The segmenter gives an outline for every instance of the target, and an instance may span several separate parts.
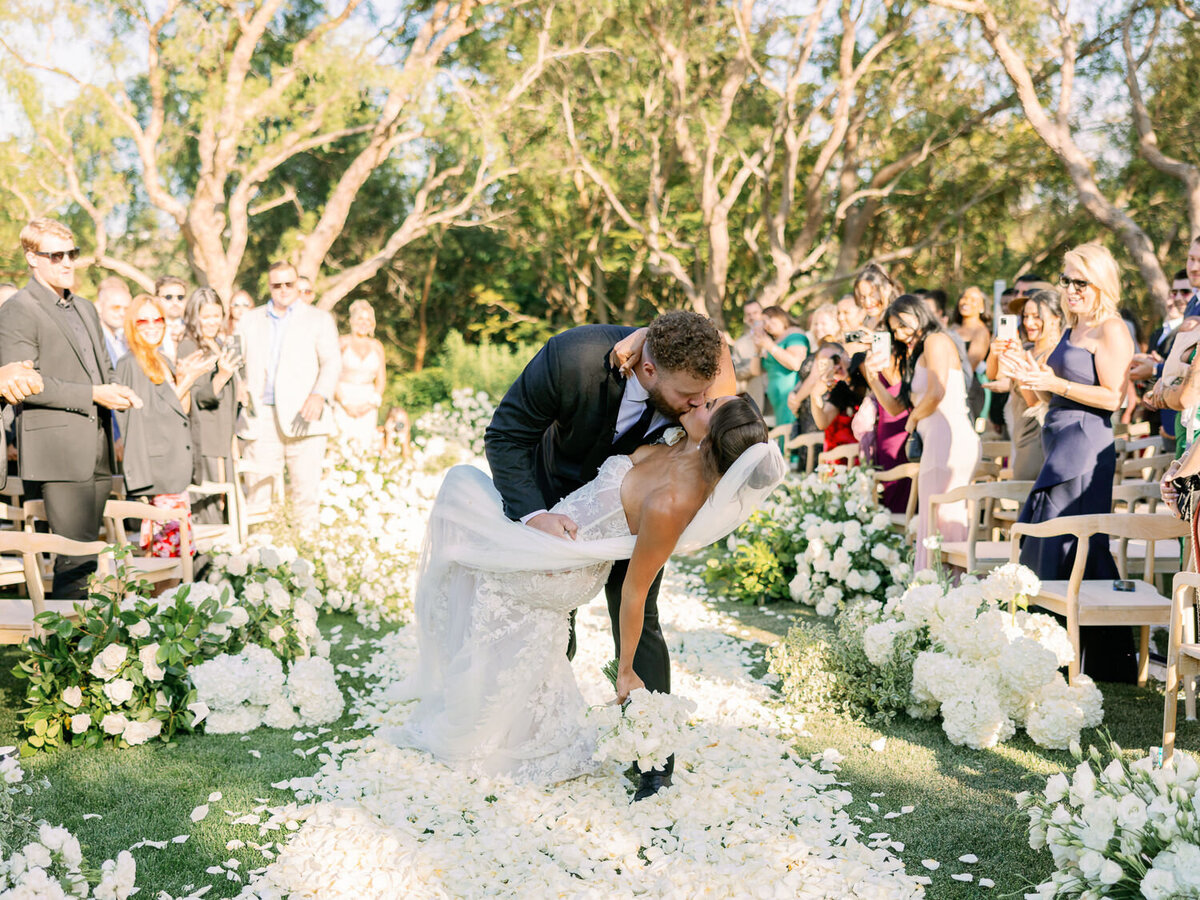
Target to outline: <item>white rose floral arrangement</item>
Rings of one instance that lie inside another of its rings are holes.
[[[177,586],[153,598],[137,593],[147,586],[128,581],[124,569],[94,583],[91,605],[78,605],[76,620],[48,611],[37,619],[46,633],[30,638],[16,672],[26,683],[25,704],[17,716],[23,735],[21,751],[24,755],[62,747],[133,746],[158,738],[169,740],[177,731],[190,732],[201,726],[211,710],[198,696],[189,671],[195,666],[222,653],[236,653],[249,645],[261,645],[284,661],[306,658],[313,652],[328,655],[328,642],[321,640],[315,608],[301,597],[292,597],[279,586],[252,582],[240,597],[230,583],[215,585],[201,582]]]
[[[911,574],[902,537],[891,529],[890,515],[876,502],[875,485],[867,469],[823,465],[810,475],[785,482],[751,518],[708,558],[700,574],[713,593],[750,603],[789,600],[814,606],[821,615],[831,615],[853,601],[871,600],[880,603],[899,593]]]
[[[13,757],[0,758],[0,775],[4,779],[0,791],[0,896],[9,900],[53,900],[57,898],[96,898],[100,900],[125,900],[136,892],[136,863],[129,851],[122,851],[115,860],[105,860],[98,870],[87,865],[79,840],[68,829],[41,821],[35,823],[29,806],[20,797],[33,794],[35,786],[25,780],[24,772]],[[49,782],[43,779],[39,786],[48,788]]]
[[[1029,818],[1029,844],[1034,850],[1049,849],[1056,867],[1051,877],[1025,896],[1037,900],[1060,898],[1136,897],[1145,900],[1197,900],[1200,896],[1200,820],[1195,797],[1200,784],[1200,768],[1192,756],[1177,750],[1168,766],[1156,767],[1153,756],[1143,755],[1130,762],[1117,744],[1110,742],[1104,750],[1092,746],[1086,759],[1076,744],[1072,750],[1079,763],[1069,779],[1063,772],[1049,777],[1044,791],[1018,794],[1017,801]]]

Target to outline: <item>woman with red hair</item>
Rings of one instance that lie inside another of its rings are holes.
[[[192,475],[191,429],[187,413],[190,388],[199,376],[210,369],[214,361],[199,351],[179,361],[178,377],[160,348],[166,334],[166,316],[159,299],[148,294],[139,294],[128,306],[123,327],[130,351],[116,363],[116,381],[131,388],[142,401],[141,406],[116,413],[124,443],[123,468],[127,496],[147,499],[155,506],[179,511],[180,518],[191,519],[187,491]],[[148,520],[143,525],[141,546],[155,556],[180,556],[179,525],[171,522],[156,530]]]

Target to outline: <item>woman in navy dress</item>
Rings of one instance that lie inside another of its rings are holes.
[[[1043,430],[1044,464],[1018,520],[1038,524],[1062,516],[1110,513],[1116,458],[1110,414],[1119,409],[1125,390],[1126,373],[1135,348],[1127,327],[1118,313],[1120,272],[1110,252],[1101,245],[1089,242],[1066,253],[1060,285],[1067,328],[1045,363],[1039,363],[1026,351],[1007,351],[999,368],[1024,387],[1038,392],[1049,404]],[[1127,627],[1090,627],[1081,629],[1081,669],[1097,681],[1134,681],[1137,672],[1131,630]],[[1071,537],[1025,538],[1020,561],[1044,580],[1068,580],[1074,563],[1076,539]],[[1105,534],[1091,537],[1084,579],[1109,579],[1119,577]]]

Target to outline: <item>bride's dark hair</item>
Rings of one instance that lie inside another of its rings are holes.
[[[746,394],[739,394],[732,400],[721,405],[713,414],[709,423],[709,432],[702,445],[703,461],[706,475],[712,480],[724,474],[750,446],[768,441],[768,428],[755,403]]]

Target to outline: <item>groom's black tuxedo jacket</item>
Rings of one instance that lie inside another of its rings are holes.
[[[612,454],[612,447],[625,380],[609,362],[609,354],[616,343],[636,329],[610,325],[588,325],[570,329],[551,338],[528,365],[500,402],[485,433],[486,455],[507,516],[514,520],[540,509],[547,509],[567,494],[594,478],[602,462]]]

